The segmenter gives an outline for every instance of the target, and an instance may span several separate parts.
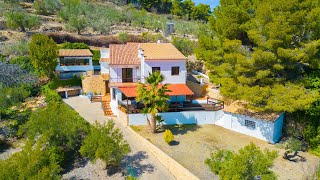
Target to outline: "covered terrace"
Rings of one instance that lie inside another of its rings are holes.
[[[170,96],[170,101],[168,101],[169,107],[169,112],[192,111],[199,110],[207,110],[214,111],[219,110],[224,108],[224,104],[223,101],[207,98],[207,100],[201,101],[193,100],[194,94],[185,84],[169,84],[168,87],[169,92],[166,94]],[[127,86],[123,87],[119,87],[119,89],[123,95],[123,100],[118,102],[118,108],[122,111],[129,114],[134,113],[140,113],[144,106],[141,102],[136,102],[136,97],[138,96],[137,91],[137,86]]]

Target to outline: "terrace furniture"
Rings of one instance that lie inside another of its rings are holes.
[[[129,111],[132,113],[137,113],[137,109],[132,105],[129,106]]]

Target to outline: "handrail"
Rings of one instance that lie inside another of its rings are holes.
[[[113,83],[117,83],[132,82],[142,82],[140,81],[144,79],[140,77],[135,77],[137,78],[111,78],[110,77],[109,82]]]

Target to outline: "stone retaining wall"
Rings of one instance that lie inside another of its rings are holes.
[[[199,178],[198,178],[177,162],[161,150],[144,138],[129,127],[128,129],[130,130],[135,137],[137,142],[139,142],[140,145],[147,149],[167,168],[176,179],[181,180],[199,180]]]
[[[199,86],[201,85],[190,81],[186,81],[186,84],[194,94],[198,97],[200,97],[205,96],[206,92],[205,89],[202,89],[208,86],[206,84],[205,87]]]

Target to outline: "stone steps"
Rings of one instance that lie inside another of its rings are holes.
[[[102,108],[104,112],[104,113],[106,116],[110,116],[115,117],[115,116],[112,111],[110,105],[110,94],[106,94],[101,100],[103,101],[101,101],[102,105]]]

